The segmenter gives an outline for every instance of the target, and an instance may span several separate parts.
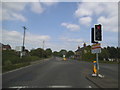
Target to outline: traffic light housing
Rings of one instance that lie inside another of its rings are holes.
[[[100,23],[99,25],[95,25],[95,40],[98,41],[102,41],[102,29],[101,31],[102,27],[101,29],[102,25]]]
[[[95,34],[94,33],[94,28],[91,28],[91,43],[99,43],[95,41],[94,39],[95,35],[94,37]]]

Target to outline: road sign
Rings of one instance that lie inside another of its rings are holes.
[[[99,43],[95,44],[93,44],[91,49],[92,53],[101,53],[101,44]]]
[[[22,46],[16,46],[15,50],[18,51],[22,51]]]

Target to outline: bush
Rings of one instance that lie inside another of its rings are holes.
[[[5,66],[2,67],[2,71],[4,72],[15,69],[29,65],[31,64],[28,62],[26,63],[20,63],[11,65]]]
[[[11,61],[10,60],[6,60],[8,61],[5,61],[5,66],[12,65]]]
[[[36,56],[23,56],[25,57],[21,58],[21,62],[29,62],[33,61],[40,60],[40,58]]]
[[[5,65],[5,62],[9,61],[13,64],[18,63],[20,59],[20,58],[16,53],[14,50],[4,50],[6,51],[2,51],[2,65]]]

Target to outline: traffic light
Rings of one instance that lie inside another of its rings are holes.
[[[91,28],[91,43],[97,43],[99,42],[95,42],[94,37],[94,28]]]
[[[102,41],[102,35],[101,24],[97,25],[95,25],[95,40],[98,41]]]

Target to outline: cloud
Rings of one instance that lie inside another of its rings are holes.
[[[60,25],[65,27],[71,31],[79,31],[80,30],[80,26],[75,24],[65,23],[63,23]]]
[[[114,32],[118,32],[118,24],[117,19],[118,21],[117,17],[112,17],[110,18],[102,16],[98,18],[98,23],[101,23],[103,26],[103,30],[106,31]]]
[[[42,2],[41,3],[47,6],[49,6],[56,5],[58,2],[58,0],[45,0]]]
[[[31,11],[32,11],[39,14],[43,12],[44,10],[44,9],[39,2],[32,2],[31,5]]]
[[[91,24],[92,18],[90,17],[83,17],[79,19],[79,23],[84,25],[89,26]]]
[[[2,42],[6,44],[9,44],[14,47],[13,48],[17,47],[15,46],[21,46],[22,44],[23,38],[23,34],[19,32],[14,30],[10,31],[6,30],[2,30]],[[46,35],[39,35],[33,34],[26,32],[25,42],[25,46],[29,47],[29,49],[36,47],[39,47],[40,43],[44,40],[49,40],[52,38],[50,36]]]
[[[24,3],[12,3],[8,2],[10,3],[3,3],[1,9],[2,7],[2,15],[1,13],[2,17],[3,18],[0,18],[2,20],[19,20],[25,22],[27,20],[20,12],[24,10],[26,4]]]
[[[117,27],[118,27],[118,3],[116,2],[111,2],[113,3],[107,2],[86,2],[82,3],[78,3],[78,6],[74,13],[75,16],[77,17],[80,24],[81,25],[85,25],[89,24],[89,25],[93,23],[94,24],[92,25],[97,24],[99,23],[103,25],[105,31],[113,32],[117,32],[118,31]],[[91,21],[93,20],[94,22]]]
[[[105,13],[114,13],[112,12],[111,12],[111,8],[112,10],[116,7],[112,8],[114,7],[111,7],[111,4],[113,6],[116,4],[112,3],[107,2],[109,3],[101,2],[83,2],[85,3],[80,3],[79,2],[78,7],[74,14],[76,17],[82,17],[87,16],[98,15],[104,12]]]
[[[83,8],[78,8],[75,12],[75,16],[78,17],[87,16],[91,16],[92,14],[93,13],[89,10],[87,10]]]
[[[83,39],[79,38],[75,39],[76,38],[71,38],[61,37],[60,39],[66,42],[74,42],[78,43],[83,42]]]
[[[27,21],[27,18],[24,16],[22,12],[26,10],[26,6],[27,6],[31,7],[29,9],[34,13],[38,14],[42,14],[45,10],[45,9],[51,6],[56,4],[58,2],[39,2],[40,1],[38,0],[38,2],[5,2],[2,4],[2,7],[0,7],[0,13],[2,16],[1,18],[0,16],[0,20],[18,20],[23,22]],[[47,5],[48,7],[46,7]]]

